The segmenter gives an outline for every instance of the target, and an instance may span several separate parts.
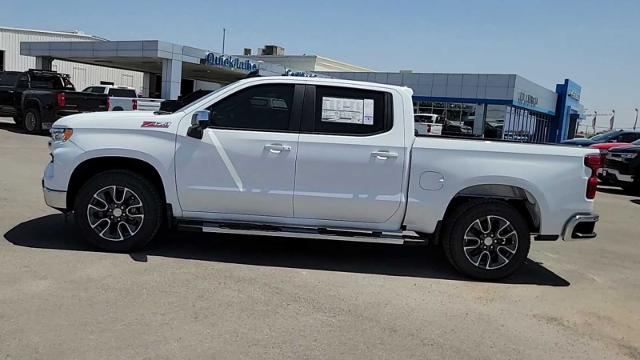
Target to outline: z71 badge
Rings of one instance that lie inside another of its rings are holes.
[[[170,126],[171,122],[166,122],[148,121],[143,121],[143,123],[141,125],[142,128],[167,128]]]

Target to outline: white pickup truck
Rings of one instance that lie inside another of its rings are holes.
[[[568,240],[594,238],[598,216],[592,213],[600,154],[585,148],[474,140],[415,135],[411,89],[403,87],[333,79],[282,77],[263,77],[237,81],[173,113],[116,112],[73,115],[58,120],[53,126],[50,147],[51,160],[43,175],[44,200],[51,207],[74,214],[77,224],[88,241],[105,250],[127,251],[144,246],[165,226],[211,232],[252,234],[401,244],[418,241],[440,244],[454,267],[468,276],[480,279],[497,279],[513,273],[527,257],[531,240]]]
[[[83,92],[90,93],[105,94],[109,96],[109,111],[127,111],[131,110],[150,111],[158,111],[164,99],[144,98],[138,97],[134,88],[128,87],[108,85],[101,85],[97,86],[91,86],[84,89]]]

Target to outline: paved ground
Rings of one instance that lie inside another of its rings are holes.
[[[571,243],[534,243],[529,262],[517,275],[501,283],[468,282],[454,273],[438,250],[424,248],[251,237],[201,236],[185,233],[167,234],[146,251],[129,255],[95,252],[80,239],[73,225],[44,205],[40,189],[40,176],[48,158],[45,137],[23,135],[6,123],[0,123],[0,342],[0,359],[244,358],[275,359],[291,358],[404,359],[442,358],[447,359],[640,359],[640,252],[638,230],[640,219],[640,199],[623,195],[612,188],[598,195],[596,206],[602,217],[598,241]]]

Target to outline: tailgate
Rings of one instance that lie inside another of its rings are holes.
[[[65,98],[65,104],[64,109],[75,110],[82,112],[104,111],[108,110],[108,96],[105,94],[99,94],[79,92],[64,92]]]

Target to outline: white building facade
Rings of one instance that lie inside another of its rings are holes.
[[[76,32],[60,32],[0,27],[0,71],[24,71],[31,69],[38,68],[35,57],[20,55],[20,43],[31,41],[59,41],[63,42],[76,41],[105,41],[105,39]],[[89,86],[103,84],[134,87],[138,93],[143,90],[143,73],[139,72],[65,61],[55,59],[52,64],[51,70],[70,75],[72,82],[79,91]]]

